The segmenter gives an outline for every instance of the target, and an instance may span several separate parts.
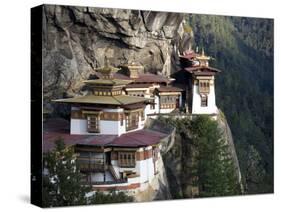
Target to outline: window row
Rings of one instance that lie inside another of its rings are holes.
[[[130,130],[138,128],[139,118],[139,113],[137,112],[133,112],[135,113],[126,114],[126,130]]]
[[[172,103],[176,102],[178,97],[176,96],[160,96],[160,103]]]
[[[124,116],[125,118],[126,128],[127,132],[129,130],[137,129],[139,124],[139,120],[140,118],[142,122],[143,121],[145,120],[145,115],[143,109],[142,111],[138,111],[126,114],[125,115],[121,114],[120,115],[120,125],[123,126],[124,124]],[[87,114],[87,128],[88,132],[92,133],[96,133],[100,132],[99,126],[100,116],[96,114]],[[115,120],[118,121],[118,115],[116,114],[104,114],[102,118],[106,119],[111,118],[117,119]]]
[[[110,96],[121,95],[122,93],[121,89],[120,91],[94,91],[94,95],[101,96]]]
[[[210,82],[208,81],[199,81],[199,92],[202,93],[202,92],[205,93],[209,93],[210,89]]]
[[[161,103],[160,108],[163,109],[169,109],[176,108],[176,105],[174,104],[165,104]]]
[[[118,152],[118,163],[120,167],[135,167],[135,152]]]

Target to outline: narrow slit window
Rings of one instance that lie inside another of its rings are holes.
[[[201,107],[207,107],[208,105],[208,100],[207,96],[201,96]]]

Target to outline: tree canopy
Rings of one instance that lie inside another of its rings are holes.
[[[61,206],[84,205],[90,204],[113,203],[130,202],[134,201],[134,198],[127,195],[123,192],[118,191],[114,191],[114,190],[107,194],[99,192],[93,192],[90,186],[82,182],[83,175],[79,172],[79,167],[76,161],[76,155],[72,147],[66,147],[63,140],[59,139],[55,142],[57,147],[52,151],[44,154],[43,161],[44,166],[43,177],[43,207],[56,207]]]
[[[204,47],[206,53],[214,58],[209,64],[222,70],[222,72],[216,76],[216,99],[218,107],[225,113],[233,135],[243,179],[248,188],[248,193],[264,193],[273,191],[273,20],[269,19],[206,15],[200,15],[192,14],[187,17],[187,22],[193,30],[195,46]],[[249,178],[248,170],[246,162],[251,151],[250,145],[259,153],[262,166],[258,167],[264,169],[265,175],[264,181],[252,185],[253,180]]]

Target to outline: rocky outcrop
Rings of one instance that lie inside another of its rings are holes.
[[[198,188],[193,185],[192,174],[195,158],[195,152],[191,134],[187,137],[182,137],[182,135],[176,134],[175,140],[172,147],[163,156],[163,160],[169,185],[170,192],[172,196],[172,199],[183,198],[190,198],[197,197],[199,193]],[[226,119],[221,111],[220,112],[217,119],[218,126],[222,133],[223,139],[226,142],[230,156],[234,163],[236,175],[241,187],[241,191],[243,194],[243,187],[241,179],[241,174],[236,152],[233,140],[231,131],[229,127]]]
[[[45,5],[43,13],[43,46],[44,88],[45,104],[51,98],[61,97],[63,95],[74,95],[81,94],[81,81],[88,78],[94,68],[104,65],[105,55],[109,58],[111,65],[118,66],[135,60],[143,64],[145,72],[151,72],[161,74],[168,76],[178,68],[178,53],[179,48],[186,48],[179,43],[189,39],[189,34],[185,33],[183,25],[184,14],[163,12],[133,10],[111,9],[49,5]]]
[[[167,179],[166,172],[163,162],[162,157],[161,155],[158,163],[159,171],[155,176],[151,182],[142,190],[136,191],[133,195],[136,202],[143,202],[155,200],[167,200],[172,198],[171,192],[170,191],[170,187]]]

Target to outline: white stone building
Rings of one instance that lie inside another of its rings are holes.
[[[144,129],[145,123],[150,114],[170,113],[171,111],[178,110],[181,106],[182,90],[170,85],[171,79],[158,75],[141,73],[142,66],[134,64],[122,66],[124,73],[116,73],[119,69],[109,66],[97,69],[95,69],[97,78],[84,81],[88,93],[84,96],[54,100],[54,102],[59,103],[70,104],[71,108],[70,127],[70,135],[64,135],[67,144],[74,146],[77,153],[80,170],[85,175],[84,179],[85,183],[91,184],[94,190],[108,190],[112,189],[123,190],[130,190],[139,189],[149,184],[163,167],[159,165],[160,152],[162,140],[167,138],[170,135],[150,130]]]
[[[194,53],[192,50],[187,50],[184,54],[180,56],[181,62],[183,68],[182,72],[186,72],[186,84],[188,84],[186,91],[186,105],[187,111],[193,115],[199,115],[203,114],[216,116],[218,114],[218,110],[216,105],[215,84],[215,75],[221,71],[215,68],[209,66],[209,61],[211,58],[205,55],[203,50],[201,54]]]

